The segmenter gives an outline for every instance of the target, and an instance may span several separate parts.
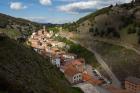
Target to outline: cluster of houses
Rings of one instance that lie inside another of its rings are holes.
[[[28,40],[31,47],[33,47],[34,50],[45,57],[49,57],[50,58],[50,62],[58,68],[59,68],[62,73],[64,73],[64,74],[66,78],[71,84],[75,84],[83,82],[86,82],[95,85],[100,85],[104,83],[104,80],[102,79],[100,79],[95,76],[91,75],[89,71],[87,69],[86,63],[84,59],[85,58],[77,58],[79,57],[75,54],[64,51],[64,48],[68,47],[65,43],[54,40],[52,37],[56,35],[51,31],[48,32],[45,28],[38,31],[39,32],[34,32]],[[125,90],[119,91],[113,89],[114,92],[111,93],[140,93],[140,79],[133,77],[127,77],[124,84]],[[129,92],[126,92],[127,91]]]
[[[55,35],[52,30],[51,32],[50,30],[49,32],[44,28],[38,31],[39,32],[34,32],[28,40],[31,47],[33,47],[34,50],[45,57],[49,57],[52,64],[59,68],[62,73],[64,73],[64,74],[68,81],[72,84],[76,84],[82,82],[89,82],[93,84],[98,84],[98,85],[102,83],[104,81],[96,79],[88,74],[88,71],[86,71],[86,67],[85,60],[82,58],[78,58],[76,54],[66,52],[65,50],[64,52],[64,48],[69,47],[69,46],[62,42],[57,41],[52,38]]]

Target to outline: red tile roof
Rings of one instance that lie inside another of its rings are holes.
[[[74,65],[81,65],[86,62],[85,61],[84,59],[75,59],[77,60],[73,60],[70,62]]]
[[[103,81],[95,79],[92,77],[87,73],[83,73],[83,81],[89,82],[90,83],[94,85],[98,85],[102,84]]]
[[[68,64],[67,67],[64,72],[65,74],[66,75],[72,77],[76,74],[80,73],[76,68],[76,67],[71,64]]]
[[[83,81],[87,81],[91,79],[91,76],[89,74],[85,73],[83,73]]]

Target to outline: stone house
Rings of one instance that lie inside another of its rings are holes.
[[[140,79],[135,77],[129,77],[125,79],[125,89],[131,92],[132,93],[140,93]]]

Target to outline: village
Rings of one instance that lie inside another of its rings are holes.
[[[37,32],[32,33],[32,34],[28,39],[28,43],[36,52],[45,57],[49,57],[51,64],[55,65],[64,75],[65,77],[71,85],[75,87],[79,87],[86,93],[140,93],[137,91],[140,91],[140,79],[133,77],[129,77],[125,80],[125,84],[124,85],[125,89],[119,88],[115,88],[115,87],[111,85],[111,81],[106,78],[102,75],[101,75],[99,71],[94,68],[89,64],[86,64],[86,62],[84,58],[78,58],[78,55],[73,53],[70,53],[66,50],[70,48],[70,46],[63,42],[58,41],[52,38],[59,36],[59,34],[52,31],[48,31],[44,25],[42,29]]]

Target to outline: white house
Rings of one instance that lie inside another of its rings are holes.
[[[57,66],[59,68],[61,64],[61,61],[59,57],[56,57],[52,58],[52,64]]]
[[[64,74],[68,81],[73,84],[73,83],[77,83],[82,81],[82,72],[81,72],[73,65],[71,64],[70,63],[64,71]]]
[[[76,59],[77,57],[77,55],[75,54],[70,53],[66,53],[62,55],[62,58],[64,62],[70,61]]]
[[[76,54],[68,53],[62,55],[64,56],[62,57],[70,59],[74,59],[78,56]]]
[[[61,70],[63,72],[64,70],[64,74],[67,79],[70,83],[78,83],[82,81],[83,81],[83,75],[85,63],[84,60],[80,59],[76,59],[78,60],[73,60],[72,62],[65,64],[63,68],[59,70]]]
[[[67,45],[65,43],[61,42],[60,42],[56,45],[60,48],[63,48]]]

